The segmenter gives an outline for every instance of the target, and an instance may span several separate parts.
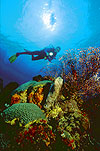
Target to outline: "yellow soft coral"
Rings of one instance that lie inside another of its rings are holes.
[[[55,108],[49,112],[47,116],[49,115],[53,117],[54,118],[56,118],[61,111],[62,113],[62,109],[58,106],[55,106]]]
[[[26,90],[20,94],[21,103],[26,103],[27,101],[27,90]]]
[[[12,125],[13,125],[17,122],[14,121],[18,120],[19,122],[19,118],[14,118],[14,119],[10,121],[6,121],[6,123],[8,123]]]

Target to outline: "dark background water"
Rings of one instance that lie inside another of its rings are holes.
[[[5,85],[12,81],[16,81],[20,84],[32,79],[32,77],[42,73],[39,72],[42,68],[48,65],[48,61],[44,60],[32,61],[31,56],[25,55],[21,56],[12,64],[10,64],[8,58],[18,52],[23,52],[25,48],[31,51],[38,50],[42,49],[50,44],[54,45],[55,48],[58,44],[61,48],[61,52],[57,55],[56,60],[53,60],[51,64],[55,63],[59,64],[58,58],[65,54],[65,50],[69,49],[73,49],[91,47],[100,47],[100,0],[75,0],[77,1],[69,0],[31,0],[2,0],[0,3],[1,7],[0,20],[1,27],[0,36],[0,78],[2,78]]]

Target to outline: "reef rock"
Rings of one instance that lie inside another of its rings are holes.
[[[3,88],[1,93],[0,94],[0,110],[3,110],[4,108],[5,103],[8,103],[9,104],[11,100],[11,93],[18,87],[18,83],[14,82],[11,82],[8,84]]]

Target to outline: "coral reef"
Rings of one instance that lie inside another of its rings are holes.
[[[36,81],[32,81],[32,80],[28,82],[23,84],[16,89],[14,90],[12,94],[22,92],[20,91],[24,91],[31,87],[34,87],[34,89],[38,87],[42,86],[42,87],[48,83],[52,83],[52,81],[48,80],[38,82]]]
[[[18,94],[14,94],[11,98],[11,106],[13,104],[20,103],[20,96]]]
[[[31,122],[26,125],[25,124],[25,128],[20,133],[16,140],[18,144],[18,145],[23,144],[23,146],[26,144],[28,144],[30,142],[36,145],[42,144],[41,143],[41,142],[48,147],[49,146],[55,141],[55,136],[53,132],[52,131],[52,127],[47,124],[47,121],[43,120],[38,120],[40,121],[35,121]],[[26,143],[25,142],[26,140]]]
[[[57,127],[61,134],[62,140],[69,146],[73,149],[77,148],[78,149],[79,149],[81,144],[81,139],[82,141],[85,136],[85,139],[87,135],[87,131],[88,129],[90,124],[89,121],[88,117],[80,111],[77,105],[77,102],[75,100],[71,99],[72,100],[67,101],[67,103],[65,103],[65,105],[63,109],[63,113],[64,115],[60,118],[58,120],[58,127]]]
[[[34,81],[30,81],[20,86],[11,93],[10,102],[9,106],[5,100],[7,109],[3,108],[1,113],[2,117],[1,121],[5,126],[9,128],[8,131],[3,130],[2,126],[2,133],[4,137],[2,137],[2,142],[5,142],[6,135],[7,137],[9,130],[13,138],[8,137],[7,145],[2,146],[2,150],[22,150],[26,151],[30,150],[35,151],[35,150],[44,151],[52,151],[56,150],[71,151],[73,150],[78,151],[86,151],[93,150],[91,151],[99,150],[100,146],[98,129],[95,128],[97,127],[94,123],[96,122],[99,128],[98,119],[96,121],[96,117],[100,112],[100,77],[98,76],[100,71],[100,59],[99,48],[88,48],[79,52],[78,56],[75,56],[75,54],[70,54],[69,51],[66,51],[65,55],[59,58],[59,65],[46,66],[43,70],[47,69],[46,74],[43,78],[41,75],[32,78]],[[98,135],[94,134],[95,131]],[[95,136],[95,138],[92,137]],[[13,142],[14,140],[14,146]]]
[[[16,94],[12,95],[11,100],[11,106],[12,104],[21,103],[27,103],[27,90],[23,91],[21,91],[20,94],[14,93]]]
[[[49,80],[43,80],[45,81],[40,81],[38,82],[34,81],[30,81],[24,84],[23,84],[17,88],[17,89],[12,92],[11,102],[11,106],[12,104],[21,103],[33,103],[37,105],[41,108],[42,108],[41,104],[44,98],[44,92],[43,92],[45,87],[48,83],[50,85],[54,82]],[[49,89],[49,86],[48,87]]]
[[[33,103],[37,105],[41,108],[42,108],[41,103],[43,99],[44,95],[42,92],[43,92],[43,88],[41,87],[36,90],[37,91],[32,90],[31,94],[30,92],[28,98],[29,103]]]
[[[23,84],[13,91],[12,94],[15,94],[13,93],[23,91],[27,89],[31,86],[32,86],[37,82],[35,81],[31,81],[33,80],[29,81]]]
[[[52,118],[56,119],[57,123],[57,130],[59,131],[63,141],[70,147],[73,149],[78,149],[80,148],[81,140],[82,140],[87,137],[87,131],[90,125],[88,117],[83,113],[81,111],[78,107],[77,102],[81,104],[82,100],[80,98],[78,99],[77,100],[77,95],[74,94],[70,100],[67,100],[60,92],[62,87],[63,81],[64,80],[60,80],[62,79],[58,77],[55,81],[54,84],[54,91],[53,93],[49,92],[46,102],[45,106],[47,117],[50,121],[50,118]],[[59,85],[56,81],[57,79],[57,82],[59,78]],[[74,100],[76,99],[77,101]],[[55,90],[56,88],[56,92]],[[80,103],[79,100],[80,99]]]
[[[59,63],[54,64],[52,65],[50,64],[44,67],[41,71],[41,72],[45,73],[46,76],[54,76],[55,78],[59,76],[63,78],[61,79],[64,79],[64,89],[66,89],[65,94],[66,95],[70,97],[71,96],[76,92],[80,94],[80,95],[84,95],[85,98],[83,99],[86,99],[88,95],[94,95],[98,93],[99,95],[100,91],[100,83],[98,79],[98,81],[95,81],[95,79],[91,77],[95,77],[100,71],[100,47],[96,48],[91,47],[90,49],[90,47],[86,49],[82,49],[74,50],[78,52],[76,53],[73,49],[71,53],[71,50],[66,50],[64,55],[59,58]],[[91,81],[91,85],[88,82]],[[92,85],[93,88],[92,89],[91,88]],[[89,87],[90,89],[88,92]],[[97,88],[99,86],[99,88],[98,89]],[[97,91],[95,91],[96,88]],[[99,77],[97,78],[99,79]],[[88,83],[88,85],[86,84]],[[92,90],[92,94],[91,91]]]
[[[51,88],[52,89],[54,86],[54,91],[53,92],[49,92],[48,97],[47,97],[45,106],[44,106],[48,113],[49,109],[50,111],[52,106],[53,109],[54,103],[55,105],[60,94],[60,91],[62,87],[63,83],[63,79],[61,77],[57,77],[59,78],[55,79],[54,83]],[[51,91],[52,90],[50,90],[50,91]]]
[[[12,120],[17,119],[21,122],[20,123],[24,124],[24,125],[31,121],[38,120],[40,118],[45,119],[45,116],[38,106],[34,104],[30,103],[17,103],[19,104],[14,104],[10,107],[9,107],[1,113],[6,122],[10,123],[11,122],[13,123],[14,121],[12,122]]]

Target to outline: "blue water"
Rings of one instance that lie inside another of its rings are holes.
[[[39,71],[49,63],[47,60],[32,61],[31,56],[27,55],[20,56],[13,64],[10,64],[8,58],[18,52],[22,52],[26,49],[33,51],[42,49],[50,44],[51,44],[55,47],[59,45],[61,47],[61,51],[58,54],[55,60],[52,61],[51,65],[54,63],[59,64],[59,57],[65,54],[65,50],[70,49],[84,48],[91,47],[100,47],[100,0],[74,0],[76,1],[70,0],[1,0],[1,11],[0,22],[1,26],[0,37],[0,76],[4,81],[4,85],[12,81],[16,81],[20,84],[32,79],[32,77],[42,73]]]

